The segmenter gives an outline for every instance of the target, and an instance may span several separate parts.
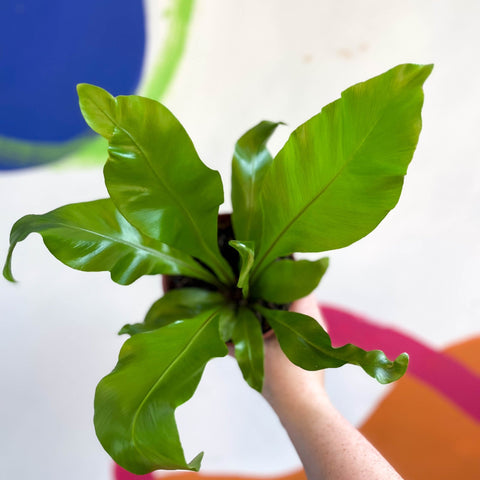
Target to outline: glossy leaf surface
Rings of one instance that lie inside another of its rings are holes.
[[[258,309],[265,317],[274,330],[283,351],[293,363],[307,370],[315,370],[339,367],[347,363],[361,366],[366,372],[380,383],[385,384],[398,380],[405,372],[408,365],[408,355],[404,353],[400,355],[393,362],[389,361],[383,352],[379,350],[366,351],[352,344],[348,344],[338,348],[333,348],[328,333],[313,318],[299,313],[274,310],[259,307]]]
[[[235,347],[235,355],[244,378],[250,386],[259,392],[262,391],[264,372],[264,368],[263,364],[264,358],[264,351],[262,329],[259,321],[255,314],[248,308],[240,308],[236,316],[236,321],[232,339]]]
[[[243,241],[233,240],[228,243],[239,252],[241,261],[240,264],[240,269],[239,278],[237,284],[238,288],[242,288],[243,297],[247,299],[249,295],[250,281],[250,272],[253,266],[254,262],[254,243],[250,241]]]
[[[268,301],[282,304],[292,302],[309,294],[316,288],[328,267],[328,258],[326,257],[316,261],[283,259],[275,261],[266,268],[258,278],[252,288],[252,296],[256,298],[261,298]]]
[[[136,335],[127,340],[121,350],[118,363],[114,370],[100,381],[96,391],[94,421],[97,435],[104,448],[119,465],[135,474],[143,474],[158,469],[176,469],[199,470],[202,453],[191,462],[187,464],[180,442],[174,415],[175,409],[189,399],[195,391],[207,362],[212,358],[226,355],[228,349],[219,337],[217,312],[209,311],[187,320],[178,321],[160,329]]]
[[[113,132],[109,137],[109,158],[104,168],[105,182],[111,198],[127,220],[147,235],[199,258],[213,269],[224,283],[232,283],[233,275],[228,264],[219,253],[217,242],[217,223],[218,207],[223,201],[223,189],[219,174],[202,163],[188,135],[181,124],[168,109],[156,101],[134,95],[115,97],[115,116],[111,115],[111,104],[104,98],[108,94],[93,86],[83,84],[79,91],[82,111],[98,131],[109,132],[105,122],[110,118],[113,123]],[[109,109],[102,117],[99,112],[105,103]],[[93,102],[96,97],[101,97],[103,101]]]
[[[280,123],[276,123],[268,121],[262,121],[244,134],[236,143],[232,163],[232,187],[231,196],[233,209],[232,222],[236,238],[251,239],[252,228],[261,228],[261,223],[254,221],[259,205],[259,195],[264,176],[272,161],[271,155],[266,146],[267,142]]]
[[[199,288],[185,288],[171,290],[167,292],[158,300],[154,303],[147,313],[144,322],[131,325],[127,323],[118,334],[127,334],[132,335],[138,333],[155,330],[178,320],[182,320],[192,318],[205,311],[224,304],[226,299],[218,292],[206,290]]]
[[[77,84],[77,91],[79,98],[79,104],[81,112],[86,122],[92,130],[109,140],[112,136],[115,125],[116,107],[116,99],[102,88],[93,85],[85,84]]]
[[[40,233],[48,249],[58,260],[75,269],[86,271],[110,271],[112,279],[116,282],[125,285],[131,283],[141,276],[159,274],[186,275],[212,282],[216,280],[212,275],[190,256],[145,236],[127,222],[108,198],[95,201],[67,205],[42,215],[28,215],[23,217],[14,224],[11,233],[9,251],[3,274],[7,279],[14,281],[11,269],[11,258],[15,246],[33,232]]]
[[[254,277],[276,258],[295,252],[320,252],[344,247],[358,240],[373,230],[398,201],[406,171],[415,149],[421,128],[421,110],[423,102],[422,86],[432,69],[432,65],[424,66],[407,64],[398,66],[381,75],[349,88],[343,92],[341,98],[323,108],[321,112],[296,129],[276,157],[264,178],[261,195],[263,226],[261,238],[253,237],[258,248]]]
[[[231,341],[233,334],[233,330],[235,327],[237,320],[236,309],[236,305],[233,303],[226,303],[219,311],[219,329],[220,335],[223,341],[227,342]]]

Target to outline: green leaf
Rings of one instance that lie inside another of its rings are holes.
[[[8,280],[14,281],[11,269],[11,259],[15,246],[33,232],[40,233],[48,249],[58,260],[75,269],[86,271],[110,271],[112,279],[119,284],[128,285],[143,275],[167,274],[174,275],[184,275],[205,280],[209,282],[217,282],[216,278],[190,256],[143,235],[125,220],[109,199],[67,205],[42,215],[26,215],[14,224],[10,237],[10,247],[3,273]]]
[[[225,343],[230,342],[232,338],[233,334],[233,330],[237,321],[236,310],[236,305],[233,303],[227,303],[220,309],[219,314],[219,328],[220,336]]]
[[[224,284],[233,284],[233,273],[227,262],[220,254],[217,243],[217,225],[218,207],[223,201],[223,188],[219,174],[202,163],[188,135],[180,123],[168,109],[156,101],[133,95],[114,98],[102,89],[83,83],[79,86],[80,104],[87,121],[92,128],[109,139],[109,158],[104,169],[105,181],[111,197],[117,207],[129,222],[148,236],[186,252],[201,260],[212,268]]]
[[[217,243],[217,227],[218,207],[223,201],[223,189],[219,174],[205,166],[199,158],[187,133],[179,122],[166,107],[155,101],[136,96],[117,97],[116,126],[109,143],[109,158],[104,168],[105,182],[112,199],[127,220],[149,236],[188,253],[210,266],[224,283],[233,284],[233,273],[227,262],[220,254]]]
[[[366,372],[380,383],[385,384],[398,380],[406,371],[408,364],[408,354],[402,353],[392,363],[381,350],[366,351],[352,344],[348,344],[338,348],[333,348],[328,333],[321,327],[317,321],[310,317],[299,313],[267,309],[263,307],[257,307],[258,311],[264,316],[274,330],[283,351],[293,363],[307,370],[316,370],[339,367],[347,363],[361,366]]]
[[[199,382],[206,364],[211,358],[225,356],[228,350],[219,337],[217,311],[207,311],[192,319],[178,321],[160,329],[136,335],[127,340],[121,350],[118,363],[113,371],[101,380],[96,390],[94,423],[97,435],[104,448],[115,461],[124,468],[136,474],[144,474],[157,469],[182,469],[198,471],[202,453],[191,462],[187,464],[180,442],[174,414],[177,407],[191,398]]]
[[[266,147],[268,140],[281,122],[262,121],[243,135],[236,144],[232,161],[232,189],[231,196],[233,209],[232,220],[236,238],[251,239],[252,228],[261,228],[261,225],[255,224],[254,220],[258,207],[258,200],[263,178],[272,161],[272,157]]]
[[[252,297],[257,298],[261,298],[267,301],[276,303],[285,304],[304,297],[313,291],[317,286],[328,268],[329,259],[326,257],[316,261],[283,259],[278,260],[270,264],[260,275],[252,287]]]
[[[320,252],[344,247],[360,239],[373,230],[398,201],[406,171],[415,149],[421,128],[421,110],[423,102],[422,85],[434,67],[407,64],[398,66],[381,75],[347,89],[342,94],[341,98],[323,108],[321,112],[296,129],[276,157],[264,178],[261,195],[263,226],[261,238],[253,237],[257,247],[256,263],[254,277],[276,258],[295,252]]]
[[[121,335],[126,334],[130,336],[132,336],[140,333],[144,333],[152,330],[153,329],[148,327],[143,323],[137,323],[133,324],[126,324],[119,330],[118,335]]]
[[[79,99],[79,104],[81,112],[86,122],[92,130],[109,140],[113,134],[115,123],[116,102],[115,98],[102,88],[93,85],[85,84],[77,84],[77,91]]]
[[[243,297],[247,299],[249,294],[250,280],[250,271],[253,266],[254,262],[254,243],[250,241],[231,240],[228,244],[239,252],[241,260],[239,279],[238,278],[237,286],[242,289]]]
[[[261,393],[263,384],[264,372],[264,350],[262,329],[259,320],[251,310],[243,307],[239,309],[232,339],[235,347],[235,355],[244,378],[251,387]]]
[[[225,297],[218,292],[206,290],[199,288],[184,288],[171,290],[165,293],[163,297],[156,301],[151,307],[147,313],[144,322],[131,325],[127,324],[120,330],[119,334],[125,334],[133,335],[139,333],[158,329],[176,321],[195,317],[204,311],[209,310],[217,306],[222,306],[225,302]]]

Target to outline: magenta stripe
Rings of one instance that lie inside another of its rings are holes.
[[[326,321],[334,346],[340,346],[349,343],[353,343],[366,350],[382,349],[391,360],[404,351],[409,352],[410,359],[408,373],[434,388],[454,403],[465,412],[480,422],[480,376],[446,354],[434,350],[414,339],[394,329],[380,326],[363,317],[332,306],[320,306]]]
[[[125,470],[123,468],[116,464],[114,464],[114,479],[117,480],[154,480],[155,478],[154,474],[150,473],[145,475],[136,475]]]

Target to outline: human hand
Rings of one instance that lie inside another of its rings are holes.
[[[275,409],[280,401],[289,401],[295,397],[300,400],[303,398],[311,398],[328,400],[324,386],[324,378],[323,371],[307,371],[293,364],[282,351],[275,334],[265,339],[264,345],[265,351],[264,367],[265,371],[264,384],[262,393],[265,398],[272,406]],[[292,303],[290,311],[307,315],[315,319],[325,328],[325,324],[315,298],[313,294]]]
[[[323,385],[323,371],[306,371],[290,362],[281,349],[276,337],[273,335],[265,340],[265,376],[262,394],[271,405],[288,434],[301,460],[308,480],[349,480],[353,478],[357,480],[402,480],[400,476],[372,445],[340,413],[329,400]],[[315,297],[310,295],[293,303],[290,310],[299,313],[308,315],[316,320],[325,328]]]

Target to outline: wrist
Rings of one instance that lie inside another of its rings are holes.
[[[279,417],[297,412],[316,410],[330,408],[331,404],[323,384],[323,376],[322,372],[309,372],[293,365],[289,367],[294,370],[291,376],[283,372],[277,377],[270,375],[264,385],[262,392],[263,396]]]

